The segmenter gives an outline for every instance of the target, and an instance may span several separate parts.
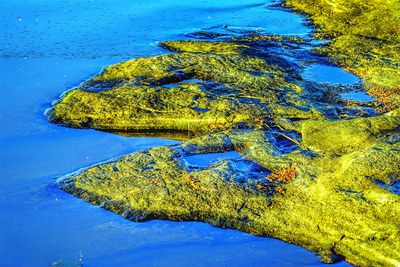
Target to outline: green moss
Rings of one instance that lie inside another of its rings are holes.
[[[252,43],[257,42],[267,42],[286,43],[305,44],[306,42],[305,40],[299,37],[295,36],[291,36],[273,35],[251,35],[253,36],[235,37],[230,40],[234,41],[243,42],[248,42]]]
[[[103,206],[120,214],[124,213],[129,219],[141,221],[156,218],[175,220],[188,220],[207,221],[216,225],[220,225],[225,221],[233,224],[229,227],[246,227],[246,217],[254,217],[253,211],[243,206],[246,198],[253,208],[257,206],[262,207],[265,197],[249,188],[243,188],[234,183],[227,180],[240,174],[228,164],[220,164],[206,170],[189,172],[185,170],[182,156],[179,150],[175,150],[167,147],[159,147],[142,152],[132,154],[124,157],[114,163],[99,165],[79,174],[75,177],[62,182],[63,189],[98,204],[102,203]]]
[[[367,147],[376,142],[378,139],[399,129],[400,125],[400,117],[387,116],[383,115],[382,116],[344,120],[332,121],[324,119],[316,120],[308,120],[297,123],[302,136],[302,144],[307,148],[325,153],[338,154],[344,154]]]
[[[321,113],[321,112],[314,108],[299,109],[298,107],[294,106],[288,106],[273,104],[270,105],[272,115],[271,117],[278,119],[282,118],[297,119],[304,119],[317,118],[321,118],[325,116]]]
[[[182,146],[187,154],[194,154],[215,153],[220,152],[233,151],[234,147],[232,143],[227,134],[223,133],[217,133],[215,134],[206,135],[196,138],[194,138],[183,143]]]
[[[256,118],[265,116],[269,113],[261,106],[249,103],[243,103],[234,98],[227,96],[217,96],[203,92],[198,84],[183,84],[176,88],[137,86],[124,86],[101,92],[90,92],[79,90],[70,91],[53,109],[50,115],[53,121],[69,126],[83,128],[87,127],[104,130],[115,130],[131,132],[140,131],[190,131],[198,134],[210,131],[235,128],[238,123],[252,124]]]
[[[137,59],[113,65],[78,88],[68,92],[48,113],[50,120],[70,127],[89,128],[119,132],[149,132],[160,131],[167,132],[176,131],[187,132],[197,136],[206,132],[213,132],[238,128],[257,128],[265,118],[312,118],[321,117],[321,113],[310,107],[304,107],[304,101],[299,101],[302,91],[299,85],[292,83],[280,67],[268,62],[262,57],[249,55],[242,51],[243,45],[233,43],[217,42],[174,41],[165,43],[165,47],[182,52],[149,58]]]
[[[115,212],[131,220],[142,221],[153,219],[204,221],[219,227],[236,229],[258,235],[274,237],[303,246],[319,253],[325,262],[334,262],[338,254],[345,256],[347,261],[357,265],[368,266],[395,266],[400,260],[397,253],[400,242],[399,237],[400,225],[397,216],[400,212],[399,197],[375,185],[371,178],[379,179],[389,174],[398,177],[399,173],[391,167],[400,165],[400,158],[396,149],[400,143],[377,143],[365,149],[340,157],[320,156],[313,159],[294,152],[286,157],[277,154],[269,136],[260,131],[231,132],[192,140],[180,147],[159,147],[125,156],[115,162],[98,165],[60,181],[61,188],[81,198]],[[253,159],[264,166],[278,166],[283,163],[293,165],[298,174],[294,180],[278,187],[266,181],[262,190],[257,190],[246,184],[235,182],[249,175],[246,170],[239,170],[229,161],[220,162],[209,167],[188,170],[183,156],[195,153],[207,153],[232,149],[231,144],[248,159]],[[211,139],[209,150],[199,149],[203,144],[207,144]],[[375,146],[387,148],[376,153]],[[198,149],[187,149],[194,146]],[[280,192],[271,195],[273,191]]]
[[[192,139],[183,143],[182,146],[186,154],[198,154],[224,152],[234,150],[240,153],[245,159],[250,160],[269,170],[278,170],[289,166],[291,162],[284,156],[282,154],[277,147],[275,137],[262,130],[239,130],[235,131],[207,135]]]
[[[236,54],[241,51],[250,47],[234,43],[222,42],[209,42],[187,41],[167,41],[169,42],[164,42],[160,45],[165,48],[171,51],[186,52],[209,53],[227,54],[231,53]]]
[[[375,180],[379,180],[385,183],[390,184],[400,179],[400,162],[399,143],[397,146],[389,145],[378,145],[376,144],[372,147],[358,151],[345,156],[342,160],[342,168],[344,176],[364,176]]]
[[[253,161],[267,169],[271,171],[277,170],[288,166],[290,163],[281,153],[276,146],[276,143],[273,136],[268,134],[263,131],[241,131],[229,133],[229,137],[236,150],[245,158]]]
[[[174,41],[163,43],[164,46],[180,53],[132,60],[107,67],[102,73],[88,82],[89,87],[107,81],[120,82],[127,81],[145,85],[154,84],[165,84],[184,80],[194,78],[224,83],[235,83],[243,88],[254,83],[254,89],[258,89],[262,86],[272,89],[277,89],[279,84],[285,84],[281,70],[276,66],[269,64],[264,60],[258,57],[241,54],[239,49],[242,45],[231,43],[221,42],[217,43],[193,41]],[[252,75],[258,71],[261,75]]]
[[[400,95],[399,65],[400,61],[400,26],[400,2],[396,0],[373,0],[369,1],[357,0],[335,0],[331,1],[319,0],[286,0],[287,5],[308,14],[315,25],[319,27],[316,36],[322,38],[330,38],[331,42],[326,46],[319,49],[320,52],[330,56],[332,60],[364,78],[369,93],[377,97],[386,104],[386,110],[394,109],[400,105],[398,99],[391,98],[392,94]]]

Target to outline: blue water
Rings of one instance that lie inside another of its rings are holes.
[[[346,71],[339,67],[320,64],[312,64],[306,68],[302,74],[304,78],[315,82],[322,83],[328,83],[334,85],[351,85],[360,84],[360,80],[357,76]]]
[[[375,99],[372,97],[364,92],[345,92],[340,94],[341,99],[350,101],[361,102],[371,102]]]
[[[124,220],[119,216],[87,203],[58,189],[53,183],[57,178],[81,168],[131,152],[158,145],[173,144],[177,141],[151,138],[130,138],[89,130],[70,129],[51,124],[43,117],[43,112],[61,93],[85,80],[107,65],[134,57],[149,56],[165,52],[157,44],[162,40],[186,38],[184,34],[204,29],[226,25],[237,28],[256,29],[263,32],[293,35],[307,35],[311,29],[305,26],[302,18],[297,15],[271,8],[268,1],[202,1],[88,0],[16,0],[10,1],[0,0],[0,77],[1,81],[0,112],[0,266],[47,266],[56,262],[78,266],[82,263],[86,266],[321,266],[318,257],[302,248],[273,239],[256,237],[236,231],[218,229],[202,223],[178,223],[163,221],[136,223]]]
[[[241,158],[240,154],[235,151],[231,151],[227,152],[221,153],[216,153],[202,154],[189,156],[185,157],[185,161],[189,164],[192,165],[196,165],[202,167],[207,167],[212,165],[222,160],[241,159]]]

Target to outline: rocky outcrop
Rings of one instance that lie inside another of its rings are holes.
[[[203,221],[219,227],[236,229],[257,235],[274,237],[303,246],[320,254],[324,262],[333,262],[343,258],[358,266],[394,266],[399,264],[400,228],[398,217],[400,213],[399,196],[377,184],[376,180],[388,184],[396,183],[400,176],[400,118],[397,111],[371,117],[351,118],[349,110],[362,108],[324,100],[325,87],[302,80],[298,75],[301,68],[279,56],[265,52],[263,45],[271,39],[253,37],[227,42],[200,42],[190,41],[168,42],[162,45],[175,53],[150,58],[138,59],[110,66],[87,82],[65,94],[47,113],[50,120],[66,126],[128,133],[183,133],[185,141],[180,145],[154,148],[125,156],[115,161],[97,165],[59,180],[60,187],[70,193],[134,221],[161,219],[180,221]],[[241,157],[221,160],[204,166],[188,163],[188,157],[204,157],[230,151],[236,151]]]

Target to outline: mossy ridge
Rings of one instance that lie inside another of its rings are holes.
[[[296,123],[298,128],[302,135],[302,145],[312,150],[324,153],[337,154],[341,155],[345,154],[368,147],[387,134],[400,129],[400,117],[396,116],[383,115],[374,117],[358,118],[350,120],[342,120],[332,121],[324,119],[314,120],[307,120]]]
[[[298,119],[323,117],[322,113],[305,100],[307,96],[303,96],[300,85],[287,81],[292,70],[287,73],[280,67],[269,63],[262,57],[247,55],[248,46],[233,43],[186,41],[174,41],[163,44],[179,53],[133,60],[113,65],[78,88],[68,92],[47,114],[51,121],[71,127],[92,128],[109,131],[143,132],[147,130],[153,132],[157,130],[164,131],[187,131],[198,135],[210,132],[240,128],[257,128],[265,118],[289,118]]]
[[[397,132],[393,129],[385,132],[387,136],[367,147],[344,155],[325,155],[310,157],[298,151],[285,155],[279,154],[271,143],[271,138],[263,131],[228,132],[214,135],[214,144],[203,150],[209,138],[203,137],[189,141],[182,146],[160,147],[126,156],[115,162],[98,165],[60,182],[60,186],[65,190],[92,203],[103,206],[132,220],[142,221],[150,219],[187,220],[205,221],[219,227],[232,228],[258,235],[274,237],[303,246],[319,253],[325,262],[335,261],[337,255],[343,255],[350,263],[362,266],[396,266],[400,261],[397,252],[400,245],[399,231],[400,225],[397,216],[400,211],[400,197],[385,190],[375,184],[372,179],[384,180],[390,176],[398,180],[400,174],[393,169],[393,165],[400,166],[400,157],[398,153],[399,141],[388,142],[389,135]],[[209,167],[192,171],[186,169],[183,155],[227,150],[236,149],[248,159],[252,159],[266,167],[294,166],[297,176],[288,183],[277,183],[265,181],[261,191],[247,184],[234,182],[247,173],[237,169],[227,161],[220,162]],[[261,143],[265,143],[263,153],[254,153]],[[361,127],[356,124],[345,124],[345,127]],[[280,165],[283,159],[288,165]],[[376,157],[372,153],[382,153]]]
[[[385,103],[385,111],[398,108],[400,104],[400,71],[399,67],[400,61],[400,28],[400,2],[396,0],[373,0],[369,1],[357,0],[335,0],[331,1],[319,0],[285,0],[286,5],[310,15],[311,20],[319,27],[316,36],[322,38],[330,38],[331,42],[318,50],[322,53],[328,55],[337,63],[363,78],[368,92]]]
[[[243,50],[251,48],[246,45],[229,42],[214,42],[208,41],[210,42],[188,41],[168,41],[160,43],[162,47],[170,51],[177,52],[205,53],[231,54],[238,54]]]
[[[217,96],[203,92],[198,84],[183,84],[176,88],[153,87],[143,86],[124,86],[101,92],[89,92],[81,90],[72,90],[53,108],[51,116],[52,120],[67,126],[82,128],[86,127],[104,130],[121,130],[129,132],[140,131],[164,130],[187,131],[199,134],[210,131],[235,128],[240,124],[254,125],[257,118],[268,116],[269,112],[266,105],[240,102],[237,98],[226,96]]]
[[[285,83],[283,70],[274,65],[269,64],[264,60],[258,57],[246,55],[242,52],[248,47],[234,43],[221,42],[179,41],[171,41],[162,43],[163,46],[179,53],[162,55],[149,58],[140,58],[109,66],[100,74],[89,81],[87,85],[91,86],[97,83],[102,83],[109,81],[117,83],[122,81],[136,84],[149,85],[166,84],[194,78],[224,83],[236,83],[246,85],[253,84],[253,89],[260,89],[257,83],[261,83],[269,89],[279,89],[279,86]],[[259,73],[259,75],[252,75],[252,73]]]

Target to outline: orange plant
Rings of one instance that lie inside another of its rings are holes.
[[[294,165],[292,165],[290,166],[273,172],[268,176],[268,180],[272,182],[276,181],[279,182],[283,183],[287,183],[291,181],[296,177],[297,173],[297,171]]]
[[[196,190],[199,190],[201,188],[200,185],[198,185],[193,177],[186,172],[185,171],[182,175],[183,178],[187,185]]]

